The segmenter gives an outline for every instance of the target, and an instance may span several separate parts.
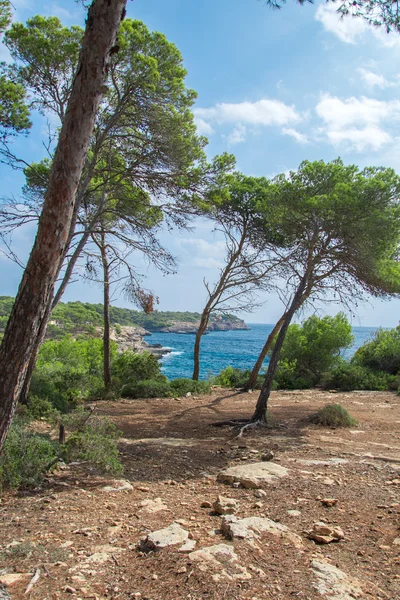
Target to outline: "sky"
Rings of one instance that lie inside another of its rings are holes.
[[[279,11],[268,8],[262,0],[127,0],[127,15],[144,21],[150,29],[163,32],[181,51],[187,71],[187,85],[199,93],[194,109],[198,131],[209,138],[208,157],[227,151],[236,155],[238,170],[249,175],[271,177],[279,173],[296,169],[303,160],[331,160],[340,156],[345,163],[393,167],[400,173],[400,77],[398,70],[400,55],[400,35],[373,28],[360,19],[349,17],[341,20],[335,12],[338,5],[321,3],[303,5],[291,1]],[[202,278],[214,283],[224,257],[224,245],[213,233],[205,220],[194,223],[192,231],[160,233],[161,241],[178,260],[178,273],[165,277],[137,257],[139,267],[146,279],[145,283],[160,299],[158,310],[202,311],[206,296]],[[36,14],[59,16],[64,25],[83,24],[84,14],[81,5],[73,0],[54,1],[12,0],[15,7],[14,21],[23,21]],[[354,325],[394,327],[400,322],[400,300],[383,301],[367,300],[350,316]],[[34,115],[32,130],[27,137],[16,140],[13,151],[28,162],[45,157],[46,121],[38,115]],[[277,297],[264,295],[260,299],[263,305],[251,314],[240,315],[248,322],[273,323],[282,313],[282,305]],[[22,273],[21,267],[0,255],[0,295],[15,295]],[[99,285],[84,283],[78,278],[66,291],[64,299],[101,302],[102,291]],[[19,172],[0,165],[2,199],[19,196],[24,178]],[[12,249],[25,262],[35,235],[34,226],[15,232]],[[342,307],[331,303],[317,307],[320,315],[337,313]],[[115,296],[113,303],[120,306],[133,307],[121,296]],[[0,60],[9,60],[7,48],[0,46]]]

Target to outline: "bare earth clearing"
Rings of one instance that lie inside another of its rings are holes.
[[[238,394],[232,391],[216,390],[208,397],[98,403],[98,413],[110,416],[124,434],[120,445],[127,479],[133,488],[122,491],[106,491],[102,488],[119,483],[98,476],[85,465],[64,466],[49,478],[48,488],[28,495],[5,494],[0,504],[0,582],[0,599],[136,598],[141,600],[198,599],[307,599],[350,600],[354,598],[400,599],[400,397],[388,392],[331,393],[315,391],[273,393],[270,405],[273,422],[269,429],[248,432],[238,440],[230,428],[210,427],[211,422],[251,415],[258,394]],[[260,485],[262,491],[218,483],[216,477],[223,468],[268,460],[271,449],[275,455],[271,463],[288,468],[287,476]],[[250,528],[247,536],[230,539],[220,530],[224,519],[210,507],[220,494],[237,501],[236,518],[264,517],[256,523],[274,524],[271,530],[260,532]],[[303,424],[306,415],[331,402],[341,402],[359,422],[357,429],[332,429]],[[149,534],[179,521],[174,530],[188,532],[189,541],[181,552],[182,541],[156,552],[139,552],[138,542]],[[344,538],[328,544],[318,544],[307,535],[317,521],[343,529]],[[39,576],[28,594],[24,592],[35,573]],[[207,553],[196,551],[217,545]]]

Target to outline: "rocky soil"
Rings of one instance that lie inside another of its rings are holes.
[[[0,504],[0,599],[120,599],[137,598],[141,600],[198,599],[351,600],[355,598],[396,600],[400,598],[400,397],[390,393],[365,392],[342,394],[314,391],[274,393],[271,400],[271,426],[262,430],[248,430],[240,439],[232,429],[210,426],[217,421],[250,415],[257,397],[256,393],[243,394],[216,389],[207,397],[98,403],[97,412],[109,416],[124,433],[120,443],[125,472],[123,481],[100,477],[85,464],[62,465],[42,489],[30,494],[5,494]],[[307,424],[304,417],[329,402],[340,402],[357,418],[360,426],[349,429],[323,428]]]

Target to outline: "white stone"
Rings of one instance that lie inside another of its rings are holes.
[[[106,486],[102,488],[103,491],[108,492],[130,491],[132,491],[133,487],[129,481],[125,480],[115,480],[111,486]]]
[[[342,571],[325,561],[317,560],[311,560],[311,568],[319,580],[313,585],[321,595],[329,598],[329,600],[352,600],[363,596],[359,583],[356,579],[352,579]]]
[[[140,504],[141,509],[145,512],[150,513],[154,513],[166,510],[168,510],[168,506],[163,503],[162,499],[158,497],[159,498],[151,499],[147,499],[143,500]]]
[[[221,526],[222,532],[230,539],[238,538],[250,540],[255,537],[258,538],[263,533],[268,533],[281,538],[284,538],[289,541],[297,548],[303,548],[303,543],[301,537],[294,533],[286,526],[264,517],[251,517],[240,519],[232,515],[230,515],[223,518]]]
[[[262,484],[267,483],[275,482],[280,478],[287,476],[290,472],[286,468],[271,462],[258,462],[245,465],[241,465],[229,468],[219,473],[217,478],[218,482],[231,483],[239,482],[244,488],[259,488]]]
[[[184,543],[188,539],[189,535],[188,531],[184,530],[178,523],[172,523],[171,525],[163,529],[152,532],[147,537],[142,539],[139,544],[140,549],[144,551],[159,550],[166,547]]]
[[[212,546],[203,548],[189,554],[189,559],[194,562],[198,562],[198,568],[205,573],[210,573],[210,570],[215,572],[210,577],[216,582],[223,579],[234,580],[247,580],[251,578],[251,575],[244,566],[238,565],[238,558],[232,546],[225,544],[218,544]]]

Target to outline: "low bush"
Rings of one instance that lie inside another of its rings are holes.
[[[59,450],[58,445],[51,440],[49,436],[36,433],[29,430],[22,421],[15,419],[10,429],[0,457],[0,480],[3,487],[15,489],[22,488],[33,488],[38,486],[42,481],[48,467],[57,456]]]
[[[88,461],[100,471],[117,475],[123,473],[123,468],[118,457],[117,441],[121,434],[112,422],[105,418],[95,417],[90,417],[88,420],[86,415],[78,414],[74,425],[80,428],[68,435],[66,442],[63,447],[63,456],[67,461],[76,460]],[[64,422],[66,429],[71,428],[73,421],[70,419]]]
[[[243,370],[229,366],[223,370],[216,376],[215,380],[215,384],[222,387],[233,388],[244,388],[248,382],[251,372],[249,369]],[[264,375],[259,375],[254,389],[261,389],[264,379]]]
[[[380,329],[376,331],[371,341],[366,343],[357,350],[352,360],[353,363],[370,369],[374,371],[383,371],[389,374],[395,375],[400,372],[400,326],[390,330],[384,330]]]
[[[35,420],[42,419],[48,421],[52,421],[56,418],[59,413],[54,407],[52,403],[46,398],[42,398],[38,396],[30,394],[27,405],[23,406],[23,414],[26,418]]]
[[[324,426],[335,427],[349,427],[357,425],[357,421],[350,415],[346,409],[339,404],[328,404],[317,412],[310,416],[309,419],[312,423]]]
[[[141,398],[170,397],[172,394],[169,381],[165,378],[163,379],[153,379],[139,381],[135,383],[129,383],[124,385],[121,390],[121,396],[124,398],[130,398],[134,399]]]
[[[314,315],[305,320],[301,325],[293,324],[289,326],[280,356],[279,368],[276,378],[277,387],[282,389],[309,388],[320,383],[324,373],[330,370],[342,361],[341,352],[350,347],[354,339],[351,332],[351,324],[342,312],[333,317],[327,316],[320,318]]]
[[[297,360],[289,361],[286,359],[282,359],[279,363],[278,369],[274,381],[274,389],[288,389],[292,390],[297,389],[308,389],[313,387],[313,378],[304,376],[300,374],[297,365]]]
[[[342,391],[365,390],[375,390],[380,391],[389,389],[398,382],[395,377],[391,376],[384,372],[380,371],[375,372],[363,366],[346,362],[344,362],[326,375],[323,384],[324,389],[336,389]]]
[[[139,353],[131,351],[127,351],[117,354],[112,363],[113,380],[116,387],[144,380],[150,380],[165,379],[161,372],[161,366],[155,355],[150,354],[147,352]]]
[[[211,388],[210,382],[202,380],[200,381],[193,381],[192,379],[184,378],[180,378],[170,381],[170,388],[174,396],[183,396],[189,393],[196,394],[200,395],[209,393]]]

